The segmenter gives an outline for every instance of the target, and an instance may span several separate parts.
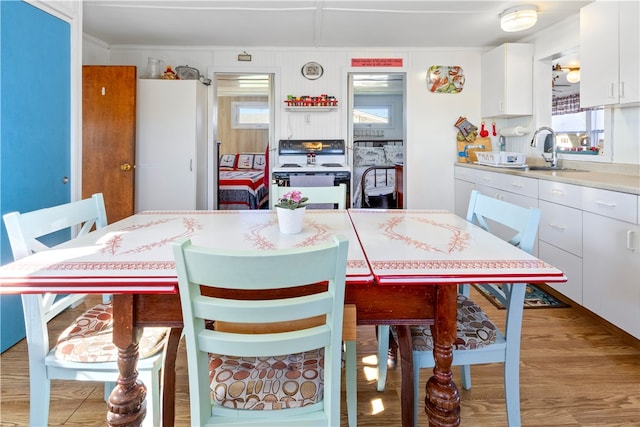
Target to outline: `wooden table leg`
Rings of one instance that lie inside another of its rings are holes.
[[[435,322],[432,330],[434,337],[434,357],[435,361],[434,374],[427,382],[426,387],[425,410],[429,418],[429,427],[456,427],[460,425],[460,398],[458,390],[452,379],[451,367],[453,358],[452,346],[457,334],[456,327],[457,305],[457,286],[441,285],[436,288],[436,311]]]
[[[109,398],[108,403],[107,424],[111,427],[139,427],[146,414],[146,387],[137,378],[138,343],[142,332],[142,328],[133,327],[133,295],[115,294],[113,298],[113,311],[119,315],[114,317],[113,342],[118,348],[118,367],[120,372],[116,385]]]
[[[412,348],[410,331],[408,325],[397,325],[396,328],[398,336],[398,343],[400,355],[401,377],[401,413],[402,427],[414,427],[414,403],[417,396],[414,396],[413,357],[413,352]]]
[[[161,390],[162,396],[162,427],[173,427],[175,420],[175,380],[176,376],[175,367],[177,351],[182,332],[182,328],[171,328],[165,348]]]

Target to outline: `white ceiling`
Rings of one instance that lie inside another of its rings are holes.
[[[310,0],[284,1],[206,0],[192,1],[84,0],[84,32],[111,45],[229,46],[244,49],[250,52],[250,47],[316,47],[327,48],[350,47],[378,48],[393,47],[437,48],[458,47],[488,47],[516,41],[579,13],[579,8],[592,1],[435,1],[423,0],[403,1],[378,0],[356,1],[328,0],[322,1]],[[499,14],[507,8],[524,4],[535,4],[539,12],[538,23],[531,29],[516,33],[505,33],[499,27]]]

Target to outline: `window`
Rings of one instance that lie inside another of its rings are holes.
[[[267,102],[232,102],[232,121],[231,125],[233,129],[264,129],[268,128],[270,114],[268,104]]]
[[[362,106],[355,106],[353,112],[353,122],[355,128],[359,125],[370,127],[384,127],[386,128],[391,127],[392,122],[391,105],[364,105]]]
[[[559,138],[557,141],[559,148],[574,151],[584,147],[588,148],[593,147],[601,148],[603,143],[604,135],[604,110],[601,106],[600,108],[586,109],[576,112],[552,116],[552,126]]]

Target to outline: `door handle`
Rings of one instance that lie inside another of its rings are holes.
[[[133,169],[133,166],[129,163],[124,163],[120,164],[120,170],[123,171],[128,171]]]

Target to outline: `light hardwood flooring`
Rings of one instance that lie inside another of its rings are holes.
[[[640,342],[613,330],[603,322],[575,307],[555,309],[526,309],[524,315],[521,364],[521,409],[523,426],[611,427],[640,425]],[[380,393],[375,390],[375,361],[376,343],[373,326],[359,326],[358,331],[358,426],[399,426],[399,368],[389,371],[386,391]],[[473,389],[460,391],[462,425],[477,427],[506,427],[502,365],[493,364],[472,367]],[[105,405],[100,383],[73,381],[53,381],[49,425],[81,426],[85,427],[105,425]],[[26,344],[24,340],[0,356],[0,426],[28,426],[29,388]],[[185,353],[182,345],[177,362],[176,427],[189,426],[189,402]],[[505,311],[496,309],[474,290],[472,296],[495,320]],[[68,312],[50,322],[57,334],[77,313]],[[346,407],[343,393],[342,426],[347,426]],[[425,369],[421,377],[421,391],[430,372]],[[420,413],[419,426],[427,426],[426,414]],[[454,379],[459,385],[459,371],[454,367]]]

